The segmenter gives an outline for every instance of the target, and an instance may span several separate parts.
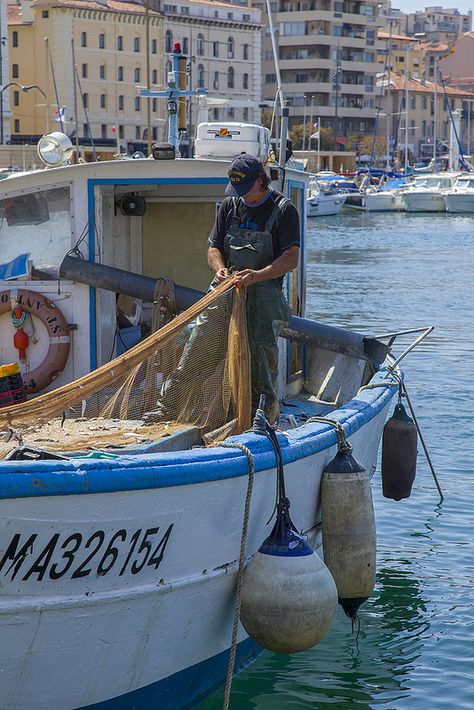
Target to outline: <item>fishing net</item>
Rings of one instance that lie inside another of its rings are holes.
[[[244,289],[234,289],[235,277],[221,283],[190,308],[177,316],[173,290],[168,282],[159,279],[155,291],[155,306],[152,324],[152,334],[122,355],[77,380],[23,403],[0,409],[0,457],[7,455],[18,444],[41,447],[53,451],[77,451],[87,448],[115,447],[150,441],[169,435],[185,426],[197,427],[208,442],[248,429],[251,423],[251,379]]]

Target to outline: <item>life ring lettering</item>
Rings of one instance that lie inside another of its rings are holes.
[[[11,312],[13,302],[19,304],[23,310],[40,319],[46,328],[49,338],[49,347],[45,358],[41,364],[32,371],[23,374],[24,387],[29,395],[41,391],[46,387],[63,371],[68,359],[70,347],[69,327],[60,309],[43,294],[26,290],[13,290],[0,292],[0,315]]]

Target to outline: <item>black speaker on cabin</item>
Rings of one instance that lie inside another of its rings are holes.
[[[125,195],[119,199],[118,204],[121,214],[128,216],[143,216],[146,210],[146,201],[144,197],[137,195]]]

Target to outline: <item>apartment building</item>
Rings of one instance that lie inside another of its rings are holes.
[[[179,42],[184,54],[188,56],[189,85],[193,90],[199,87],[208,89],[207,98],[199,103],[196,98],[188,103],[188,136],[193,137],[198,120],[223,120],[253,122],[260,123],[261,81],[261,14],[259,10],[240,4],[207,0],[167,0],[162,2],[164,49],[165,55],[171,51],[175,42]],[[170,67],[169,62],[165,60],[165,77]]]
[[[471,31],[472,27],[472,10],[465,14],[461,13],[458,9],[454,8],[447,9],[440,6],[430,6],[421,11],[406,14],[406,34],[412,35],[419,34],[424,34],[427,40],[438,41],[446,41],[451,34],[455,38],[463,33]]]
[[[377,14],[378,2],[371,0],[280,0],[271,4],[277,39],[282,82],[290,109],[290,125],[302,124],[308,116],[319,117],[323,127],[332,127],[339,138],[355,133],[359,134],[370,133],[374,125],[375,91],[376,74],[378,70],[377,55],[383,45],[376,35],[381,22]],[[262,97],[273,101],[276,91],[276,79],[268,23],[264,20],[267,25],[264,42]],[[261,8],[262,2],[253,2],[254,7]]]
[[[448,149],[450,126],[450,112],[463,109],[467,101],[474,99],[474,95],[459,89],[447,86],[445,95],[443,85],[415,77],[409,78],[399,72],[383,77],[385,89],[381,105],[384,122],[388,121],[389,125],[382,128],[381,132],[391,136],[398,136],[397,146],[403,151],[406,141],[410,151],[416,156],[429,156],[433,154],[433,145],[436,138],[438,155]],[[406,101],[408,95],[408,106]]]
[[[96,0],[84,2],[80,0],[22,0],[17,4],[12,4],[9,10],[10,80],[20,86],[12,86],[10,95],[13,113],[11,142],[29,142],[36,139],[47,130],[59,130],[58,112],[62,113],[64,129],[70,134],[79,135],[81,143],[90,144],[91,133],[97,146],[118,146],[123,150],[145,146],[148,139],[147,100],[139,97],[138,88],[146,84],[147,26],[148,22],[150,69],[151,75],[160,81],[163,74],[163,18],[153,10],[147,13],[141,4],[113,0]],[[163,126],[166,107],[163,101],[154,100],[151,107],[151,138],[157,139]],[[23,92],[21,85],[35,85],[37,90]]]
[[[424,63],[424,55],[419,48],[419,44],[416,38],[385,31],[379,29],[378,36],[379,40],[383,43],[383,49],[380,50],[378,57],[379,64],[383,70],[387,70],[405,73],[408,71],[411,76],[419,76],[420,70]]]

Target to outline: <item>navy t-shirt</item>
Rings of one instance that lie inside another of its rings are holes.
[[[234,199],[237,199],[237,213],[239,217],[241,226],[258,231],[263,231],[266,223],[270,216],[275,203],[282,195],[275,191],[271,191],[266,199],[255,207],[247,206],[241,198],[226,197],[220,205],[214,226],[208,240],[209,246],[214,247],[224,253],[224,238],[231,223],[234,211]],[[285,251],[293,246],[300,246],[300,233],[299,216],[295,207],[289,200],[279,208],[279,214],[271,230],[273,245],[273,260],[277,259]]]

